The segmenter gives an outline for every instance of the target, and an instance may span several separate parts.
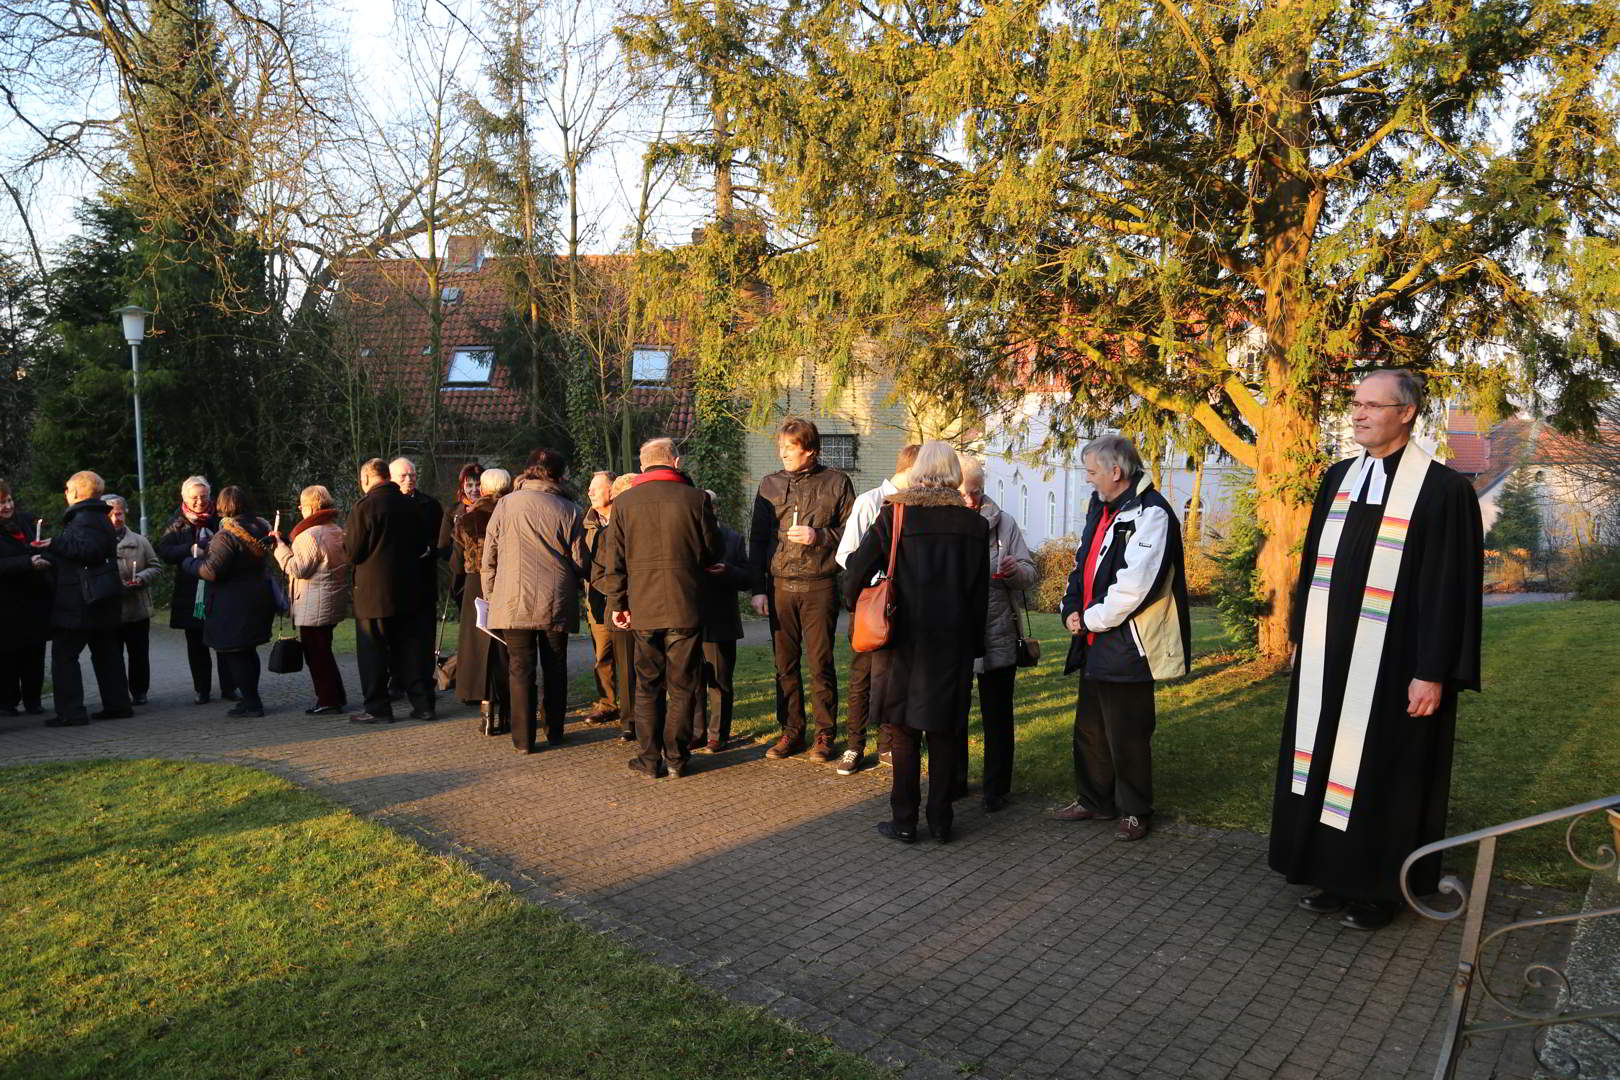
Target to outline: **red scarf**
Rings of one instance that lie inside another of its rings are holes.
[[[303,532],[312,527],[333,522],[337,516],[337,510],[330,508],[318,510],[302,519],[292,530],[288,537],[289,543],[294,540]]]
[[[646,482],[659,481],[667,481],[683,483],[689,486],[694,486],[689,478],[682,472],[672,466],[662,465],[655,465],[637,475],[632,481],[632,486],[638,486]]]
[[[1105,504],[1096,530],[1085,557],[1083,572],[1084,587],[1083,592],[1082,625],[1084,625],[1084,612],[1092,605],[1096,567],[1103,541],[1116,515],[1116,511]],[[1096,636],[1094,632],[1087,631],[1087,644],[1094,644]]]

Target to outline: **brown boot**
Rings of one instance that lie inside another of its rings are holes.
[[[825,764],[833,760],[835,756],[832,737],[824,734],[818,734],[810,751],[807,755],[807,760],[814,763]]]
[[[773,760],[785,758],[799,753],[805,748],[802,739],[796,739],[787,734],[783,734],[766,752],[766,757]]]

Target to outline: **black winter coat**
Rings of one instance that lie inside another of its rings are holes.
[[[177,567],[170,608],[170,627],[180,629],[200,627],[203,622],[194,616],[198,579],[183,567],[192,557],[192,546],[199,543],[206,547],[208,540],[218,529],[218,517],[210,512],[200,526],[194,526],[182,510],[175,514],[157,540],[156,549],[161,560]]]
[[[862,588],[887,567],[896,503],[906,505],[893,584],[897,606],[888,647],[872,653],[871,716],[877,723],[893,723],[928,732],[957,730],[966,722],[970,707],[975,658],[983,655],[988,607],[988,523],[979,513],[966,507],[955,489],[920,488],[903,490],[889,497],[848,563],[844,586],[846,602],[852,609]]]
[[[449,558],[450,552],[443,544],[444,524],[447,518],[440,503],[430,495],[418,490],[404,497],[420,515],[425,536],[431,549],[419,565],[422,582],[421,587],[429,607],[436,605],[439,588],[439,568],[441,563]]]
[[[723,550],[715,516],[703,492],[696,489],[684,474],[665,465],[646,470],[631,489],[616,499],[600,556],[602,571],[597,584],[607,599],[607,612],[630,611],[633,630],[698,629],[704,624],[699,594],[706,567],[719,561]]]
[[[268,523],[258,518],[227,520],[213,536],[203,557],[186,560],[187,571],[206,581],[204,635],[207,646],[218,651],[246,650],[269,641],[275,603],[267,571],[271,548]]]
[[[62,528],[44,552],[52,563],[55,581],[50,623],[52,629],[81,630],[117,628],[121,623],[122,595],[91,605],[84,604],[82,590],[82,571],[116,557],[117,537],[108,515],[111,508],[98,497],[69,505],[64,515]]]
[[[855,497],[852,484],[845,473],[817,463],[795,473],[781,470],[763,478],[754,501],[748,545],[756,592],[770,592],[772,578],[794,581],[816,581],[836,578],[841,570],[835,556]],[[795,510],[798,524],[817,529],[816,542],[806,545],[784,540],[786,532],[795,522]]]
[[[42,642],[48,638],[53,597],[53,582],[48,572],[33,568],[32,559],[36,551],[31,545],[39,517],[17,510],[10,519],[0,523],[0,613],[0,651],[9,651]]]
[[[753,575],[747,563],[746,545],[740,533],[721,524],[719,530],[723,547],[722,563],[724,570],[711,574],[706,568],[701,584],[702,624],[705,642],[737,641],[744,637],[737,595],[753,587]]]
[[[422,565],[425,561],[432,570],[435,533],[426,529],[426,516],[392,481],[379,482],[354,506],[345,529],[345,545],[353,570],[353,610],[357,619],[372,619],[416,614],[432,603],[422,585],[429,578]]]

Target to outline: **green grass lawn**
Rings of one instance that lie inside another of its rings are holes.
[[[0,941],[0,1077],[333,1077],[868,1078],[882,1075],[873,1065],[751,1009],[739,1007],[603,937],[516,899],[508,890],[287,782],[245,768],[155,761],[108,762],[0,770]]]
[[[1484,693],[1464,695],[1460,709],[1450,825],[1452,835],[1620,792],[1620,747],[1614,713],[1620,700],[1620,604],[1563,602],[1488,609],[1485,614]],[[1193,610],[1195,665],[1190,677],[1160,687],[1155,748],[1155,792],[1161,811],[1178,819],[1208,826],[1266,831],[1287,685],[1286,676],[1269,675],[1231,651],[1211,608]],[[1072,798],[1071,737],[1075,682],[1060,674],[1068,638],[1055,615],[1034,617],[1044,656],[1039,668],[1018,673],[1015,795],[1058,804]],[[1506,840],[1498,850],[1499,871],[1516,881],[1584,889],[1587,878],[1564,854],[1561,831],[1545,829]],[[736,733],[762,738],[776,732],[772,662],[766,647],[745,647],[738,653]],[[983,757],[977,713],[971,726],[975,780]],[[848,671],[848,643],[839,642],[840,673]],[[590,691],[583,680],[574,686],[570,700],[582,700]]]

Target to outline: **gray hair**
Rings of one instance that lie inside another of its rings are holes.
[[[1363,378],[1363,382],[1375,376],[1385,376],[1391,380],[1392,392],[1396,402],[1404,406],[1412,406],[1421,414],[1424,404],[1424,384],[1423,379],[1409,369],[1399,368],[1397,369],[1383,369],[1371,371]]]
[[[314,504],[317,509],[330,509],[334,507],[334,500],[328,488],[322,485],[316,484],[307,486],[300,492],[300,503],[308,501]]]
[[[962,474],[962,485],[966,486],[977,480],[982,489],[985,474],[983,462],[977,457],[972,455],[958,455]]]
[[[1082,451],[1082,461],[1088,457],[1093,458],[1097,465],[1105,469],[1120,468],[1125,477],[1129,477],[1143,470],[1143,462],[1137,449],[1129,439],[1117,434],[1106,434],[1090,441]]]
[[[103,494],[101,497],[103,502],[109,504],[117,503],[123,509],[127,512],[128,503],[126,499],[120,495],[114,494]]]
[[[645,468],[655,465],[673,465],[679,459],[675,441],[668,437],[657,437],[649,440],[642,444],[639,453],[640,464]]]
[[[909,483],[912,488],[941,488],[958,489],[962,483],[962,468],[956,452],[945,442],[938,440],[930,440],[923,443],[909,472]]]
[[[192,488],[199,487],[212,494],[212,490],[210,482],[204,477],[200,475],[194,475],[185,479],[180,486],[180,492],[183,499],[186,492]]]
[[[414,473],[417,468],[415,462],[408,457],[401,456],[391,460],[388,464],[388,470],[391,477],[397,467],[402,465],[409,467]]]
[[[507,470],[499,468],[491,468],[483,471],[479,478],[479,489],[481,494],[502,495],[510,491],[512,483],[511,476]]]

